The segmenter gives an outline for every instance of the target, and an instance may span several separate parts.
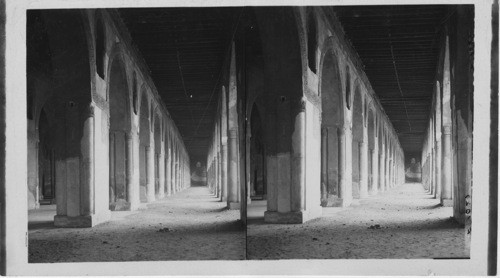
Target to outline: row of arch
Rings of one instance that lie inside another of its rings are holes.
[[[474,47],[471,43],[474,32],[473,16],[474,12],[472,7],[453,7],[453,15],[441,31],[439,59],[433,94],[432,106],[428,121],[426,135],[422,148],[422,181],[425,188],[429,190],[433,197],[440,200],[442,206],[452,206],[454,218],[460,223],[470,225],[472,185],[473,100],[473,67],[474,59],[473,55]],[[470,230],[466,233],[470,236]]]
[[[140,203],[148,203],[168,196],[190,186],[190,163],[189,156],[179,133],[157,93],[153,83],[140,59],[140,55],[132,46],[131,42],[127,42],[119,29],[115,27],[114,18],[103,11],[96,11],[95,39],[96,47],[96,79],[102,77],[105,82],[107,91],[109,107],[109,127],[110,197],[111,209],[122,209],[116,206],[121,200],[127,200],[129,207],[124,209],[136,209]],[[107,69],[105,76],[101,76],[99,72],[99,65]],[[128,198],[123,199],[125,186],[127,190]],[[116,43],[114,37],[120,37],[120,43]],[[119,149],[123,150],[125,145],[125,155]],[[103,42],[103,47],[97,44]],[[103,49],[103,53],[98,52]]]
[[[30,208],[36,208],[40,202],[48,201],[57,204],[56,226],[92,226],[109,218],[109,210],[135,210],[143,203],[147,203],[175,193],[190,186],[190,160],[182,139],[170,116],[162,103],[138,53],[116,26],[116,18],[105,10],[63,12],[55,11],[30,11],[28,20],[37,22],[33,35],[28,31],[28,40],[33,43],[28,52],[28,62],[33,61],[28,74],[28,112],[28,124],[28,195]],[[50,52],[45,66],[36,58],[37,54]],[[65,42],[73,37],[71,45]],[[45,34],[44,38],[37,37],[40,33]]]
[[[233,42],[231,66],[226,68],[228,76],[242,76],[236,87],[236,102],[246,109],[237,111],[244,133],[240,133],[240,156],[245,156],[244,160],[235,158],[240,179],[238,185],[246,194],[239,200],[267,199],[266,221],[291,223],[302,222],[318,216],[320,206],[348,206],[354,198],[363,198],[404,182],[404,155],[396,134],[362,71],[358,69],[354,52],[325,18],[321,8],[281,8],[265,9],[254,8],[247,11],[248,25],[240,29]],[[224,195],[224,178],[219,168],[224,169],[224,160],[227,155],[224,151],[224,126],[217,123],[214,127],[213,140],[207,159],[209,185],[216,191],[221,187]],[[229,98],[223,86],[219,98],[219,107],[223,107]],[[303,23],[306,16],[319,24],[313,28]],[[278,23],[270,18],[281,18]]]

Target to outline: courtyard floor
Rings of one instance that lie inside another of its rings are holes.
[[[192,187],[159,201],[146,205],[147,208],[132,212],[112,212],[111,221],[96,226],[92,228],[58,228],[53,226],[53,217],[55,213],[55,205],[41,207],[41,209],[29,211],[29,263],[66,262],[136,261],[193,260],[240,260],[245,258],[245,229],[239,220],[239,210],[226,210],[226,204],[219,202],[209,191],[207,187]]]
[[[323,208],[323,217],[315,219],[300,225],[281,224],[267,224],[262,220],[266,202],[261,201],[253,202],[249,207],[247,234],[247,259],[373,259],[388,258],[394,259],[415,258],[463,258],[469,256],[469,251],[466,247],[465,240],[465,230],[452,217],[452,207],[441,207],[438,200],[432,198],[419,183],[408,183],[374,196],[359,200],[349,207],[345,208]]]

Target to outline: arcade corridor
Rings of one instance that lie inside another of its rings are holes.
[[[30,262],[169,260],[224,260],[304,258],[418,258],[467,257],[471,223],[473,115],[474,93],[474,5],[391,6],[237,7],[52,10],[29,10],[27,16],[27,191]]]

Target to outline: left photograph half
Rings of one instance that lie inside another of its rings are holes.
[[[231,67],[234,62],[234,37],[240,28],[243,8],[163,8],[52,10],[27,10],[27,129],[28,263],[127,261],[206,260],[244,260],[246,252],[245,224],[246,220],[245,187],[238,162],[245,159],[243,116],[238,114],[240,104],[231,92],[236,74]]]

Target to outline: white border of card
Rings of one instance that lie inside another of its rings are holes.
[[[388,0],[247,0],[219,0],[215,1],[199,0],[106,0],[6,0],[6,170],[6,223],[1,223],[7,227],[6,238],[6,267],[7,275],[27,275],[31,276],[46,275],[132,275],[136,276],[155,275],[169,276],[174,275],[232,275],[327,275],[331,276],[348,275],[486,275],[487,265],[488,227],[498,223],[489,223],[489,163],[490,119],[491,39],[492,35],[491,18],[492,0],[412,0],[404,1]],[[26,244],[27,226],[27,204],[26,175],[27,171],[26,70],[26,9],[149,7],[198,6],[260,6],[277,5],[298,6],[321,5],[381,5],[384,4],[475,4],[474,117],[473,164],[473,182],[474,186],[472,220],[473,225],[471,242],[470,259],[448,259],[444,260],[422,259],[376,259],[330,260],[228,261],[173,261],[151,262],[63,263],[41,264],[29,264]]]

